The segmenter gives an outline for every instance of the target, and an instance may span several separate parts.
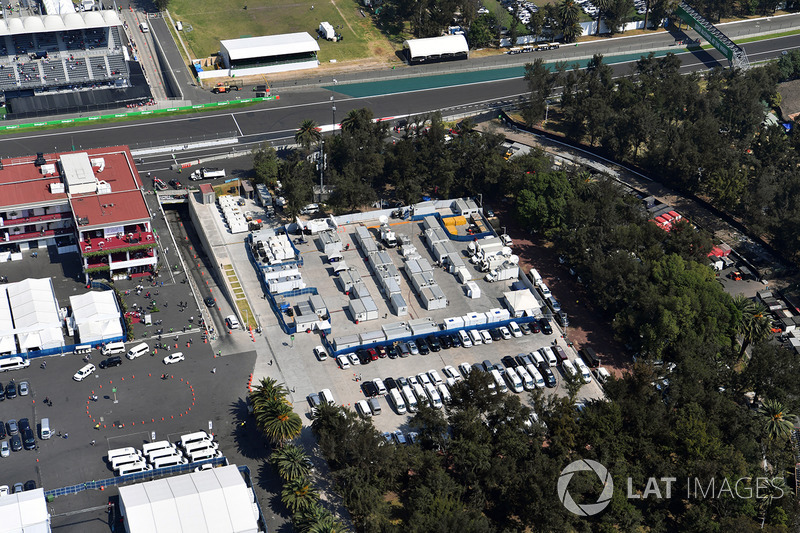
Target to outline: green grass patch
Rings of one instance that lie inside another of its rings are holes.
[[[244,323],[243,328],[246,329],[252,326],[253,328],[257,327],[254,314],[246,300],[237,300],[235,303],[240,312],[240,316],[244,319]]]
[[[257,36],[299,32],[307,32],[316,38],[316,30],[322,21],[330,22],[344,38],[339,42],[331,42],[320,39],[319,60],[326,63],[333,59],[340,61],[365,58],[393,52],[394,46],[374,27],[370,14],[365,11],[366,17],[362,17],[357,0],[301,0],[297,2],[288,2],[284,0],[234,0],[230,3],[221,3],[209,0],[172,0],[170,7],[172,18],[192,27],[192,31],[184,31],[182,37],[194,58],[206,58],[219,51],[219,41],[247,36]]]

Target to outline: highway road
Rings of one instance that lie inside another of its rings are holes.
[[[521,78],[510,79],[363,97],[350,97],[321,88],[282,91],[280,100],[238,110],[226,110],[146,120],[5,135],[0,138],[0,153],[4,158],[37,153],[118,145],[181,144],[206,136],[235,134],[243,145],[263,141],[278,145],[288,143],[302,119],[311,119],[322,125],[333,124],[331,97],[335,97],[337,123],[352,109],[370,107],[376,117],[391,117],[421,114],[437,110],[452,114],[474,110],[478,112],[500,102],[508,102],[526,94],[526,86]],[[782,51],[800,47],[800,35],[754,42],[744,45],[751,63],[778,57]],[[727,62],[715,50],[680,53],[684,72],[706,70],[718,66],[727,66]],[[627,59],[613,65],[616,75],[629,73],[634,62]]]

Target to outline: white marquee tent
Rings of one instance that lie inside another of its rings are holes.
[[[404,48],[409,49],[409,56],[412,61],[420,59],[453,56],[459,54],[468,54],[469,47],[464,35],[443,35],[445,36],[417,39],[409,39],[404,42]]]
[[[125,518],[126,532],[131,533],[258,533],[257,513],[253,491],[247,487],[242,476],[235,465],[222,467],[166,478],[119,488],[121,512]]]
[[[69,297],[76,329],[81,343],[86,344],[95,343],[122,336],[123,332],[120,309],[113,291],[94,291]]]
[[[36,279],[29,278],[22,281],[8,284],[5,288],[12,313],[15,331],[21,352],[33,350],[55,348],[64,346],[62,325],[51,279],[47,278]]]
[[[513,291],[504,292],[503,295],[510,314],[515,317],[530,316],[535,316],[539,311],[541,307],[538,300],[530,290]]]
[[[17,350],[14,332],[14,325],[10,306],[5,286],[0,286],[0,355],[7,355],[16,354]]]
[[[0,533],[50,533],[50,518],[47,512],[46,503],[43,489],[39,488],[29,491],[25,491],[7,495],[0,498]]]

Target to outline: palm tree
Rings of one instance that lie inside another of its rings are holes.
[[[299,416],[293,410],[291,405],[283,402],[274,402],[261,419],[257,416],[256,421],[259,427],[273,444],[281,447],[288,441],[299,435],[302,429],[302,422]]]
[[[302,122],[294,136],[295,142],[303,147],[305,151],[310,151],[311,146],[317,143],[321,140],[322,136],[320,129],[315,121],[308,119]]]
[[[578,38],[582,33],[582,29],[578,22],[580,15],[580,11],[577,3],[573,0],[565,0],[559,5],[558,10],[559,16],[562,26],[562,31],[565,41],[572,42]]]
[[[275,379],[268,377],[261,379],[250,393],[250,402],[253,407],[254,413],[264,410],[275,401],[284,402],[288,394],[288,390],[283,383],[279,384]]]
[[[336,518],[330,514],[315,523],[308,529],[308,533],[344,533],[348,532],[347,528]]]
[[[793,414],[788,412],[783,404],[776,400],[767,399],[762,402],[762,406],[759,409],[759,413],[766,418],[765,429],[767,436],[771,439],[785,439],[789,438],[794,428],[793,422],[797,417]]]
[[[740,313],[739,321],[736,327],[736,331],[741,337],[741,348],[739,356],[740,358],[744,356],[746,350],[751,344],[755,344],[768,339],[771,333],[770,322],[767,309],[760,303],[758,303],[746,297],[742,294],[738,294],[733,299],[733,304]]]
[[[288,481],[301,477],[307,477],[310,469],[310,462],[308,457],[302,449],[294,445],[288,445],[275,451],[270,458],[271,462],[283,480]]]
[[[301,477],[287,482],[284,485],[281,494],[281,500],[288,509],[294,514],[304,510],[315,504],[319,499],[319,495],[312,485],[309,479],[305,477]]]
[[[598,11],[597,16],[597,24],[596,35],[599,35],[600,29],[600,25],[601,21],[605,16],[611,5],[611,0],[594,0],[593,2]],[[611,31],[611,27],[607,29]]]

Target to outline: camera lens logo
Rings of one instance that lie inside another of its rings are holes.
[[[597,514],[607,507],[611,500],[613,493],[613,479],[604,466],[596,461],[586,459],[572,462],[563,469],[559,478],[557,485],[557,490],[559,498],[566,509],[579,516],[592,516]],[[604,487],[598,498],[597,503],[580,505],[575,502],[567,490],[570,481],[575,473],[582,471],[592,471],[597,475]]]

